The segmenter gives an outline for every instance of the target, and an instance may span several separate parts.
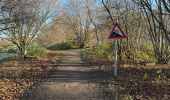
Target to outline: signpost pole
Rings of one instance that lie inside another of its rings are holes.
[[[119,50],[118,43],[118,39],[122,38],[126,38],[126,35],[125,34],[120,27],[118,23],[119,19],[118,18],[120,17],[118,16],[117,20],[117,24],[116,22],[108,38],[109,39],[115,39],[114,44],[114,55],[115,53],[114,64],[112,70],[113,71],[114,69],[114,76],[117,77],[118,76],[118,72],[119,58],[118,60],[119,56]]]
[[[115,51],[114,49],[115,53],[115,60],[114,65],[115,63],[114,68],[114,76],[117,77],[117,75],[118,71],[117,73],[118,67],[118,39],[115,39],[115,49],[114,47]]]
[[[117,77],[118,71],[118,39],[116,37],[115,42],[115,60],[114,64],[115,62],[114,69],[114,76]],[[116,21],[117,21],[118,24],[118,17]]]

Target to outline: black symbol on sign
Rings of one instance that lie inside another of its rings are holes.
[[[114,30],[116,31],[112,32],[112,36],[116,36],[117,37],[122,36],[119,34],[119,30]]]

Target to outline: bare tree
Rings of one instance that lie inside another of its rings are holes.
[[[20,56],[21,58],[25,58],[27,53],[27,49],[37,35],[40,31],[42,27],[43,27],[47,20],[50,16],[50,10],[47,8],[49,7],[41,9],[43,4],[38,0],[20,0],[14,1],[16,0],[10,0],[10,2],[5,5],[4,10],[1,14],[1,18],[4,18],[3,22],[5,23],[5,27],[12,27],[7,30],[3,30],[3,32],[2,33],[6,35],[8,40],[10,41],[18,47]]]
[[[7,7],[10,3],[12,0],[0,0],[0,31],[6,30],[12,28],[11,26],[7,26],[6,24],[8,23],[12,23],[12,20],[7,19],[9,18],[3,17],[4,12],[6,11]],[[10,9],[11,8],[12,9],[15,5],[11,5]],[[8,6],[8,8],[9,8],[9,7]]]
[[[75,40],[78,46],[81,48],[85,47],[90,41],[94,36],[92,31],[91,23],[92,23],[88,16],[88,12],[85,8],[84,1],[79,0],[79,1],[70,0],[67,4],[66,6],[65,4],[65,10],[63,11],[64,15],[62,19],[62,23],[66,25],[71,32],[69,32],[74,34],[74,37],[71,38],[75,38],[72,40]]]
[[[152,0],[138,0],[137,2],[142,8],[144,12],[144,17],[146,22],[147,22],[149,34],[152,41],[152,42],[154,49],[155,56],[157,60],[157,63],[162,64],[167,64],[170,58],[170,44],[169,46],[170,41],[170,37],[169,32],[170,34],[170,28],[168,27],[170,24],[169,18],[170,18],[169,14],[168,14],[164,8],[165,3],[164,0],[161,0],[155,1],[154,5]]]
[[[108,18],[110,19],[111,24],[108,24],[108,21],[107,23],[108,25],[112,25],[118,21],[121,26],[124,30],[126,34],[127,38],[128,39],[120,39],[119,42],[119,51],[120,59],[119,57],[120,61],[122,56],[123,56],[123,52],[125,52],[126,58],[127,59],[129,59],[129,61],[135,61],[135,54],[138,48],[143,43],[142,40],[143,37],[143,40],[145,35],[140,34],[144,31],[141,31],[143,27],[140,26],[144,23],[143,22],[141,16],[140,10],[136,7],[135,3],[134,3],[130,0],[119,0],[121,1],[113,0],[114,1],[106,0],[102,0],[102,3],[105,10],[103,11],[107,12],[107,15],[105,19]],[[125,41],[128,48],[124,48]]]
[[[161,0],[164,6],[164,7],[169,14],[170,14],[170,4],[169,6],[170,1],[166,0]]]
[[[88,1],[90,0],[86,0],[86,4],[87,12],[89,18],[91,22],[94,27],[94,31],[97,43],[97,46],[99,46],[99,43],[100,39],[99,41],[98,29],[97,22],[95,22],[95,19],[98,19],[96,17],[98,16],[94,17],[95,15],[94,16],[95,12],[94,9],[91,7],[95,6],[96,1],[90,2]]]
[[[170,5],[169,7],[169,1],[161,0],[156,0],[155,3],[151,0],[137,0],[133,1],[135,2],[141,6],[146,14],[150,14],[158,25],[159,25],[160,29],[163,31],[162,34],[165,34],[165,37],[169,43],[170,45],[170,29],[166,26],[169,25],[170,23],[166,22],[168,21],[170,16],[169,9]],[[166,16],[166,21],[165,19]],[[147,12],[148,11],[150,12]]]

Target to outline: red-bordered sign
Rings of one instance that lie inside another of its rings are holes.
[[[126,38],[126,35],[125,34],[118,24],[119,23],[116,23],[113,28],[108,38],[108,39],[121,38]]]

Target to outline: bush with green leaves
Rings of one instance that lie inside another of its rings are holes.
[[[65,43],[61,43],[59,44],[53,45],[47,48],[47,49],[52,50],[65,50],[73,48],[72,47],[72,45],[68,42],[63,42]]]
[[[14,59],[18,57],[18,54],[14,53],[0,53],[0,60],[5,59],[9,59],[7,58]]]
[[[82,56],[85,61],[90,62],[95,59],[108,61],[111,62],[109,61],[113,61],[113,54],[114,56],[113,51],[113,47],[112,43],[106,42],[104,43],[98,48],[91,48],[87,49],[87,48],[82,50]]]
[[[112,43],[104,42],[101,46],[97,51],[98,55],[101,56],[108,56],[108,55],[113,53],[113,47]]]
[[[136,52],[136,60],[142,60],[149,61],[155,59],[154,52],[154,50],[150,48],[144,47],[146,48],[140,49],[139,48]]]
[[[92,56],[95,49],[94,48],[92,52],[92,49],[84,48],[86,49],[82,49],[81,54],[82,57],[84,61],[89,62],[91,61],[91,56]]]
[[[121,57],[120,62],[121,63],[128,63],[126,64],[134,63],[138,63],[143,65],[150,64],[148,65],[152,65],[156,64],[153,62],[155,62],[154,53],[152,47],[145,47],[141,48],[135,50],[137,51],[131,53],[134,53],[134,62],[133,59],[133,54],[130,55],[132,55],[131,59],[129,59],[126,57],[127,55],[125,51],[129,49],[127,48],[122,48],[121,55],[118,57]],[[95,57],[94,58],[103,60],[111,62],[115,61],[114,60],[114,46],[113,48],[114,44],[113,43],[105,42],[98,48],[84,49],[83,51],[83,55],[84,59],[94,60],[91,58]],[[127,46],[124,44],[123,44],[124,45],[123,47]]]
[[[44,55],[46,50],[47,49],[39,45],[32,45],[34,46],[30,46],[28,50],[27,56],[40,57]]]

